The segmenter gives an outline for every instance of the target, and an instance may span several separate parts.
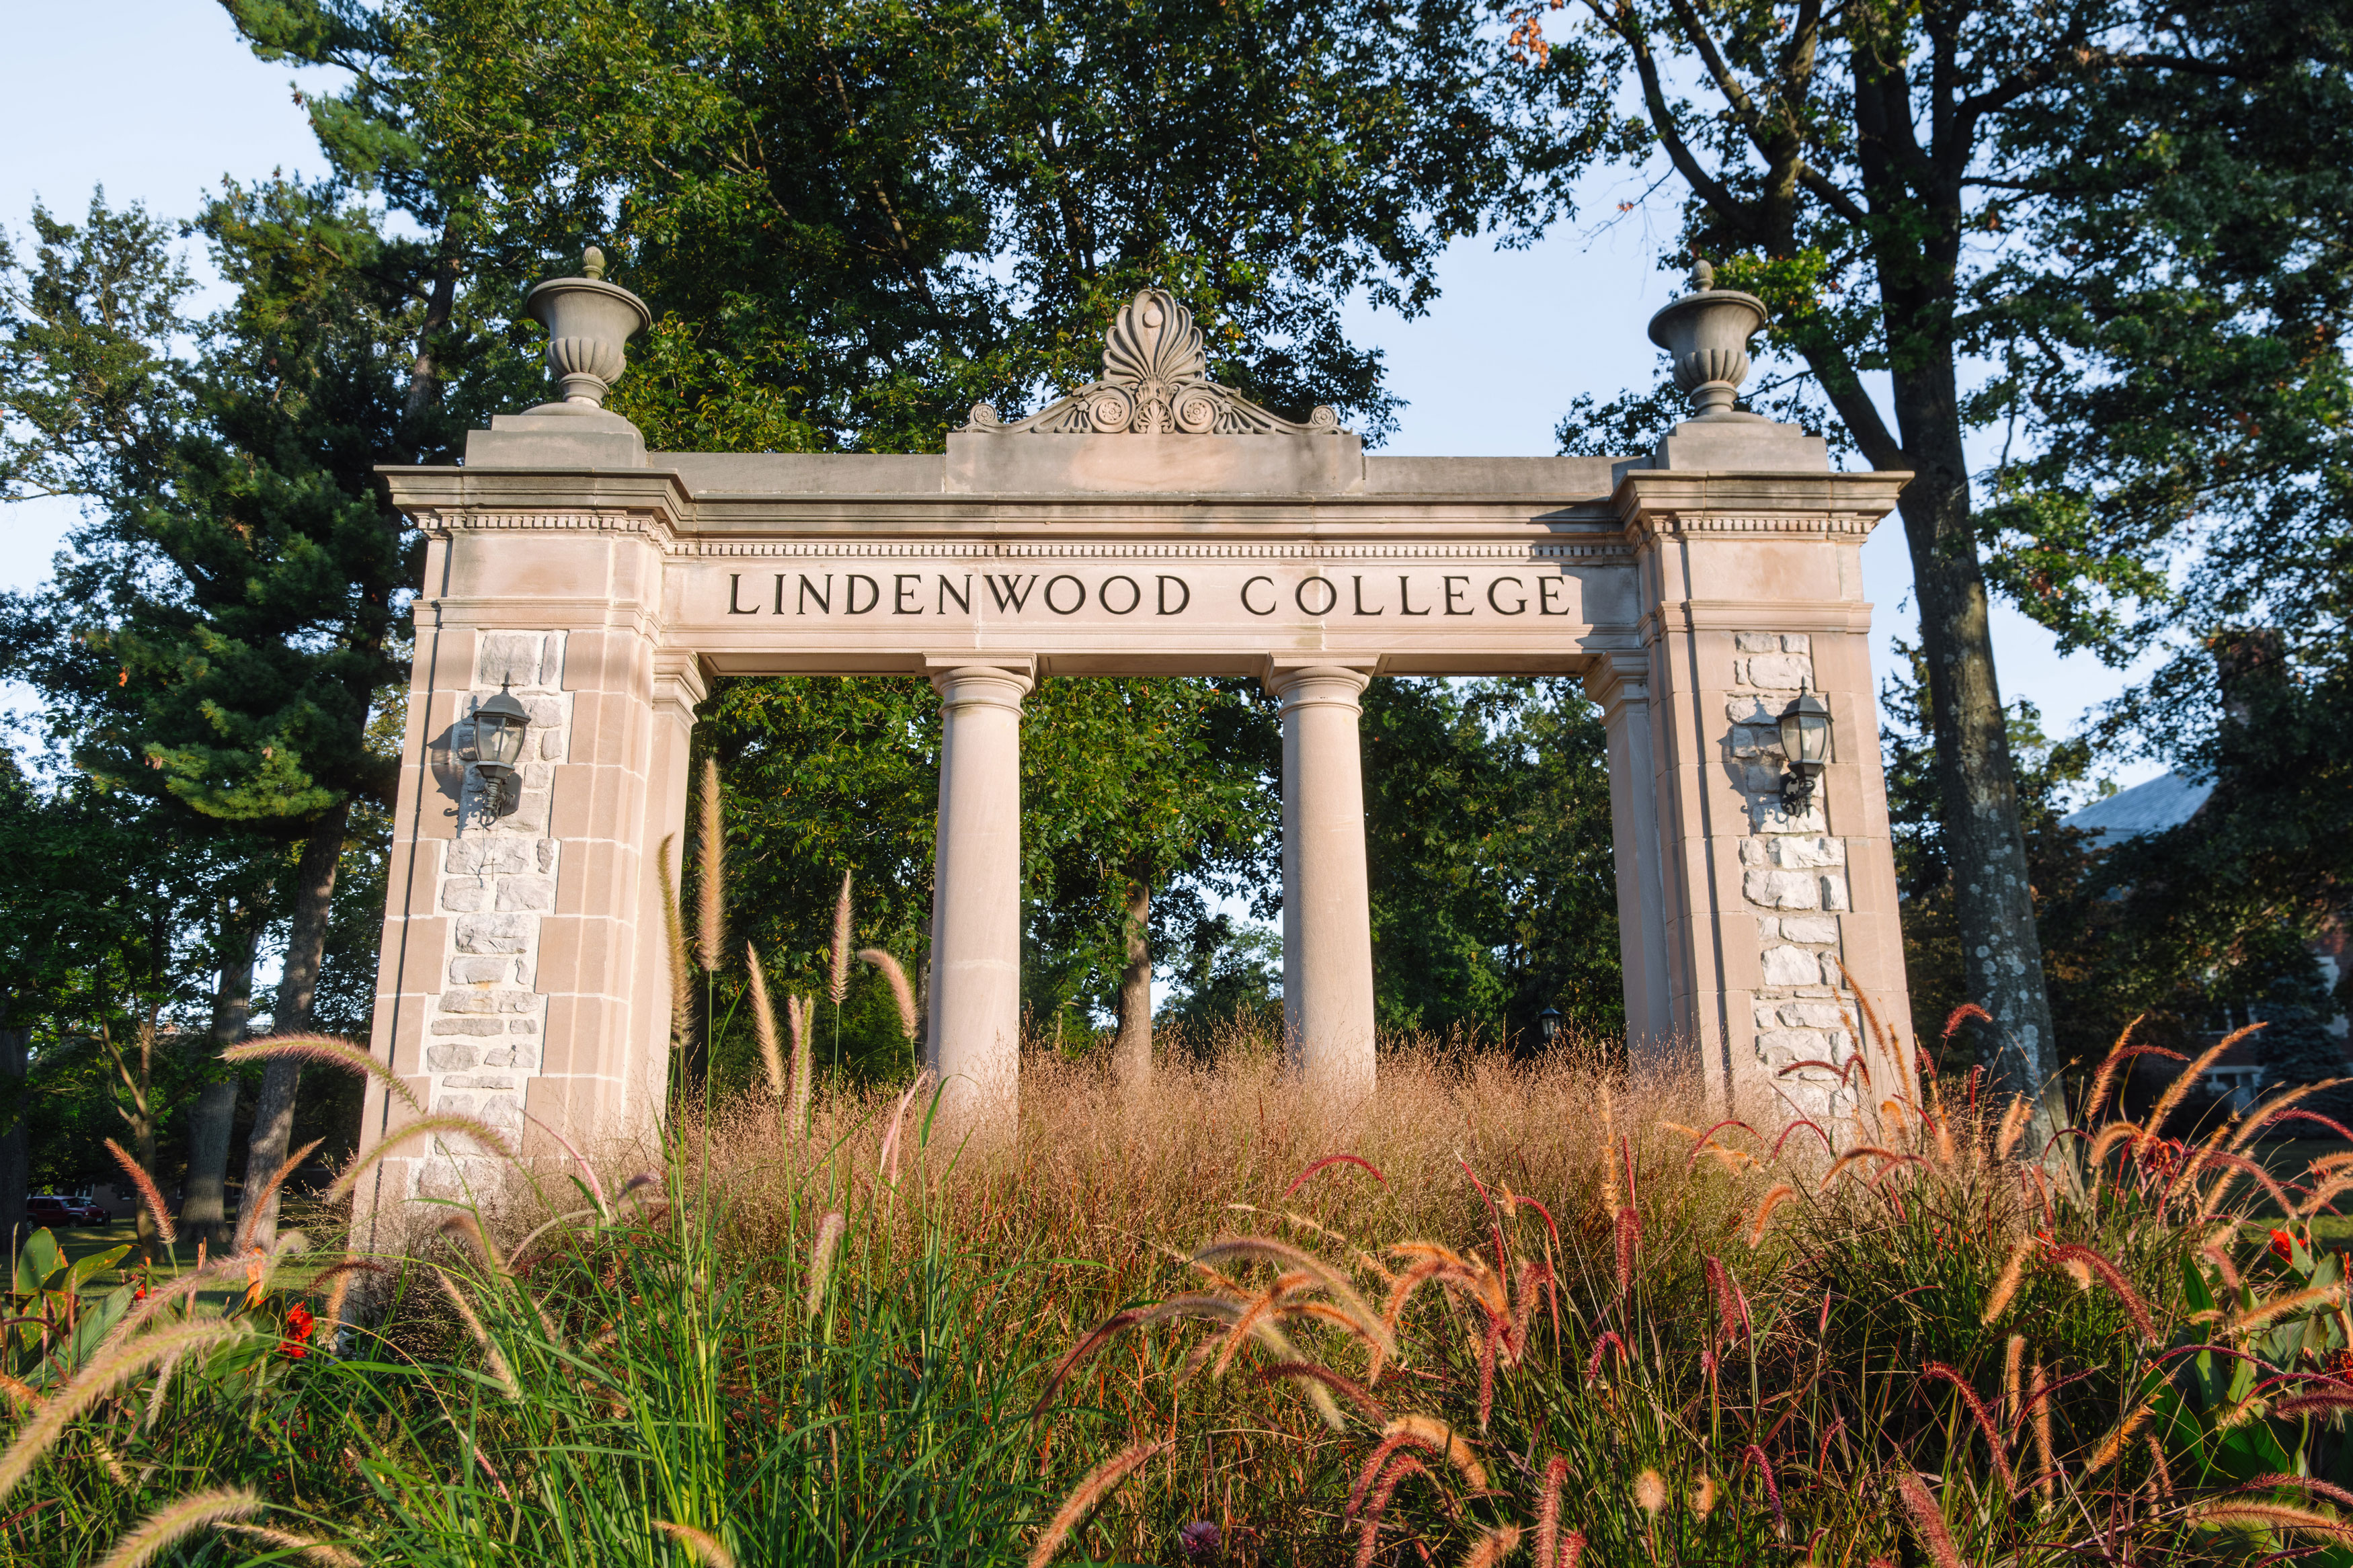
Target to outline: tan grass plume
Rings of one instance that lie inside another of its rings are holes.
[[[828,976],[828,997],[838,1010],[845,999],[849,978],[849,961],[850,947],[852,873],[845,870],[835,910]]]
[[[719,769],[715,758],[705,757],[700,794],[698,920],[698,948],[702,965],[707,973],[717,970],[723,953],[724,842]]]
[[[679,903],[678,889],[670,869],[674,836],[665,835],[659,849],[658,876],[662,900],[665,942],[669,964],[671,996],[670,1029],[674,1046],[683,1049],[691,1035],[693,991],[690,961]]]
[[[836,1251],[846,1229],[846,1217],[839,1210],[827,1213],[821,1221],[812,1245],[804,1309],[804,1322],[813,1322],[822,1303]]]
[[[1662,1477],[1654,1468],[1645,1468],[1635,1478],[1632,1489],[1633,1500],[1645,1514],[1654,1516],[1663,1510],[1668,1500],[1668,1489]]]
[[[522,1392],[510,1364],[453,1278],[444,1269],[435,1265],[431,1270],[437,1281],[483,1352],[493,1378],[512,1403],[522,1400]]]
[[[98,1568],[140,1568],[187,1536],[259,1513],[266,1507],[259,1494],[246,1488],[223,1488],[185,1496],[151,1513],[120,1539]]]
[[[790,1086],[780,1042],[776,1016],[763,968],[754,944],[746,943],[747,972],[754,1015],[755,1037],[772,1096],[779,1101],[786,1100]]]
[[[244,1523],[227,1522],[220,1527],[225,1531],[248,1539],[272,1550],[299,1552],[309,1561],[322,1568],[364,1568],[361,1559],[330,1543],[265,1526]]]
[[[912,1043],[916,1037],[920,1021],[920,1014],[912,986],[902,968],[890,952],[879,948],[859,949],[858,957],[881,973],[891,988],[896,1005],[903,1037]]]
[[[2194,1059],[2168,1086],[2148,1116],[2139,1147],[2145,1147],[2158,1139],[2166,1121],[2196,1083],[2221,1056],[2245,1038],[2265,1026],[2258,1023],[2229,1034]]]
[[[648,1521],[651,1527],[681,1544],[703,1568],[735,1568],[735,1560],[719,1541],[704,1531],[663,1520],[654,1519]]]
[[[787,1023],[792,1051],[791,1083],[791,1121],[796,1132],[805,1134],[808,1131],[812,1090],[814,998],[788,995],[786,999]]]
[[[1133,1444],[1087,1473],[1069,1495],[1041,1533],[1027,1561],[1028,1568],[1046,1568],[1070,1534],[1100,1500],[1144,1464],[1173,1446],[1171,1439],[1140,1441]]]
[[[333,1066],[372,1078],[390,1095],[421,1115],[425,1109],[404,1079],[367,1051],[349,1042],[324,1035],[273,1036],[222,1049],[217,1059],[231,1064],[286,1057]]]
[[[257,1201],[247,1207],[246,1219],[237,1231],[234,1243],[236,1250],[242,1253],[253,1247],[252,1234],[265,1214],[272,1208],[275,1195],[285,1182],[323,1142],[324,1139],[317,1139],[295,1151],[271,1174],[262,1185]]]
[[[64,1387],[56,1391],[17,1430],[13,1443],[0,1458],[0,1501],[5,1501],[71,1421],[121,1384],[156,1362],[244,1339],[247,1332],[237,1324],[218,1320],[206,1320],[169,1326],[147,1334],[103,1346]]]
[[[176,1230],[164,1202],[152,1177],[139,1163],[111,1137],[104,1140],[104,1145],[123,1170],[141,1195],[142,1205],[148,1210],[161,1239],[168,1245],[176,1242]]]
[[[1981,1322],[1989,1327],[2000,1319],[2014,1297],[2022,1278],[2025,1266],[2038,1243],[2036,1237],[2030,1234],[2020,1237],[2011,1247],[2002,1270],[1988,1297],[1981,1316]]]

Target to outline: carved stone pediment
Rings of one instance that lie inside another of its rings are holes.
[[[1319,405],[1305,425],[1286,421],[1207,378],[1205,341],[1190,311],[1166,290],[1148,289],[1138,293],[1121,311],[1106,335],[1103,375],[1096,382],[1058,399],[1035,415],[1013,424],[1003,423],[990,404],[975,405],[965,429],[976,432],[1069,434],[1137,434],[1255,435],[1332,433],[1339,431],[1336,409]]]

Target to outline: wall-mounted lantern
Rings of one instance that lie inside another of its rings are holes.
[[[509,814],[520,805],[521,784],[519,767],[530,719],[527,709],[509,692],[503,681],[501,692],[478,705],[472,715],[473,742],[461,757],[478,769],[486,783],[485,814],[493,817]]]
[[[1535,1020],[1540,1045],[1549,1047],[1555,1040],[1562,1021],[1562,1016],[1556,1008],[1548,1004],[1537,1016]]]
[[[1825,768],[1830,753],[1831,719],[1829,710],[1810,691],[1802,692],[1778,715],[1778,727],[1788,766],[1782,787],[1783,806],[1791,816],[1802,816],[1810,806],[1816,782]]]

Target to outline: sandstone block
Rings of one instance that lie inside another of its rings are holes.
[[[1739,846],[1739,857],[1744,867],[1763,868],[1770,864],[1768,841],[1761,838],[1748,837],[1742,840]]]
[[[1761,689],[1794,692],[1812,686],[1810,659],[1787,655],[1760,655],[1748,658],[1746,672],[1749,685]]]
[[[512,980],[517,967],[516,959],[501,956],[457,956],[450,961],[448,977],[452,983],[459,984],[483,984]]]
[[[535,857],[537,869],[542,873],[550,873],[554,870],[558,850],[558,841],[551,838],[541,838],[535,842]]]
[[[1771,847],[1773,864],[1783,868],[1807,869],[1842,865],[1844,861],[1844,847],[1841,841],[1832,837],[1810,836],[1791,836],[1774,838]]]
[[[476,832],[450,842],[445,867],[452,874],[477,875],[501,875],[530,870],[533,842],[512,835],[492,832]]]
[[[492,1017],[458,1016],[437,1018],[430,1026],[430,1034],[437,1036],[480,1036],[500,1034],[501,1030],[499,1020]]]
[[[1788,916],[1778,921],[1779,934],[1783,940],[1796,943],[1824,945],[1836,944],[1840,939],[1840,924],[1835,919],[1825,916]]]
[[[491,689],[483,695],[493,694],[502,684],[516,688],[533,688],[554,684],[543,671],[550,663],[550,634],[536,632],[491,632],[481,637],[476,682]]]
[[[1810,637],[1806,634],[1782,634],[1780,640],[1783,651],[1793,654],[1810,654]]]
[[[1820,879],[1821,904],[1824,909],[1836,911],[1845,911],[1850,908],[1845,879],[1842,875],[1827,875]]]
[[[427,1065],[435,1071],[464,1071],[477,1065],[480,1053],[472,1046],[452,1041],[429,1046],[427,1052]]]
[[[491,886],[485,879],[470,877],[454,877],[444,880],[440,893],[440,906],[446,912],[465,913],[479,911],[488,907],[491,897]]]
[[[1751,902],[1767,908],[1807,910],[1819,907],[1820,885],[1818,878],[1803,873],[1770,870],[1751,870],[1744,873],[1743,894]]]
[[[456,942],[459,952],[472,954],[519,953],[526,947],[534,924],[527,915],[517,913],[470,914],[458,921]]]
[[[1815,1031],[1803,1029],[1775,1029],[1759,1032],[1756,1038],[1756,1048],[1759,1057],[1771,1063],[1784,1065],[1796,1060],[1820,1058],[1825,1047],[1821,1036]]]
[[[1833,1030],[1839,1030],[1844,1023],[1844,1012],[1837,1003],[1821,1001],[1795,1001],[1779,1005],[1777,1010],[1777,1022],[1786,1026]]]
[[[453,1076],[445,1080],[448,1087],[460,1089],[510,1089],[515,1086],[512,1078],[503,1075],[474,1074]]]
[[[537,1034],[538,1025],[530,1017],[519,1017],[511,1020],[508,1026],[509,1034],[528,1036]]]
[[[1820,984],[1822,976],[1821,963],[1817,955],[1806,950],[1786,945],[1766,948],[1760,957],[1764,984],[1778,986],[1795,986]]]
[[[451,989],[444,992],[440,999],[440,1010],[446,1015],[469,1015],[488,1014],[498,1010],[494,993],[485,990],[470,990]]]
[[[503,879],[498,886],[497,907],[502,910],[543,910],[553,909],[554,900],[554,886],[553,879],[534,874],[514,876]]]
[[[1781,651],[1781,641],[1778,634],[1767,632],[1743,632],[1735,634],[1736,649],[1744,653],[1772,653]]]

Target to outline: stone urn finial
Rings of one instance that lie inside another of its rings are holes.
[[[637,295],[604,279],[605,258],[600,248],[590,245],[583,255],[583,276],[551,279],[535,286],[525,298],[525,314],[549,328],[548,360],[562,384],[562,402],[537,406],[533,413],[592,413],[600,409],[606,394],[626,371],[624,345],[629,337],[650,325],[650,310]]]
[[[1739,418],[1733,406],[1737,387],[1750,371],[1748,340],[1770,319],[1763,301],[1747,293],[1714,288],[1714,268],[1703,258],[1692,268],[1692,290],[1656,312],[1649,324],[1649,337],[1671,354],[1676,385],[1689,395],[1694,418],[1715,420]]]

